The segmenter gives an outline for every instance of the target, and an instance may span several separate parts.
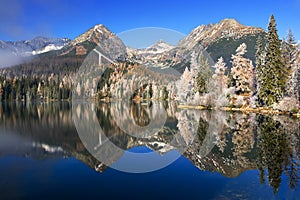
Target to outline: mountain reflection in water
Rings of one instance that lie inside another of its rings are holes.
[[[258,170],[259,174],[260,184],[272,186],[274,194],[278,193],[283,178],[288,180],[284,183],[292,190],[299,189],[300,141],[299,119],[293,119],[287,116],[267,116],[254,114],[232,113],[227,112],[177,109],[173,102],[152,102],[143,104],[115,102],[110,104],[102,103],[92,106],[105,136],[114,144],[121,149],[129,151],[139,147],[144,147],[163,155],[175,150],[179,152],[196,167],[203,171],[218,172],[226,177],[236,177],[249,170]],[[79,137],[75,127],[72,115],[72,105],[66,102],[59,103],[38,103],[34,104],[18,103],[0,103],[0,157],[12,156],[29,157],[36,160],[60,159],[73,157],[99,172],[104,172],[112,165],[122,157],[123,153],[115,154],[104,164],[93,157]],[[129,124],[136,124],[142,128],[154,124],[159,124],[161,117],[158,109],[166,109],[166,120],[162,127],[152,134],[140,136],[127,133],[136,131]],[[82,115],[84,111],[78,104],[75,115]]]

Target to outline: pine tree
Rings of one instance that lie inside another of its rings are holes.
[[[292,70],[290,69],[291,67],[290,63],[291,61],[290,50],[289,45],[286,41],[284,37],[281,42],[280,51],[281,49],[282,63],[284,67],[285,65],[285,67],[288,71]]]
[[[189,101],[192,95],[192,91],[193,85],[192,76],[190,71],[186,66],[185,70],[182,75],[180,79],[176,83],[177,91],[176,100],[180,101],[185,103]]]
[[[276,23],[275,19],[273,15],[271,15],[268,27],[267,40],[265,51],[265,58],[263,66],[261,70],[263,73],[258,76],[259,80],[258,79],[259,84],[258,96],[264,106],[265,105],[269,106],[278,102],[283,96],[284,89],[287,81],[287,71],[285,67],[282,62],[280,47],[280,43],[277,32],[276,27]]]
[[[215,91],[218,95],[218,96],[222,94],[227,88],[228,77],[225,74],[225,72],[227,69],[226,65],[222,57],[220,57],[217,62],[213,67],[214,69],[215,67],[215,73],[212,77],[212,78],[214,82],[214,87]]]
[[[255,56],[256,60],[256,89],[259,90],[260,85],[264,78],[265,78],[263,72],[264,54],[263,45],[263,41],[261,36],[259,36],[256,43],[256,52]],[[262,104],[262,100],[261,102],[258,98],[259,104]]]
[[[287,43],[290,44],[296,44],[295,41],[295,39],[293,34],[291,30],[291,29],[288,30],[287,39]]]
[[[243,57],[243,56],[247,51],[246,49],[247,47],[245,43],[242,43],[237,49],[235,55],[232,55],[232,66],[231,71],[232,77],[234,81],[234,85],[236,94],[241,95],[245,95],[249,96],[249,94],[253,91],[254,77],[254,70],[253,65],[251,60]]]
[[[208,87],[210,79],[212,75],[212,73],[210,65],[207,58],[204,55],[202,51],[198,54],[194,52],[193,52],[191,56],[191,67],[190,65],[191,72],[192,76],[193,74],[193,79],[195,79],[194,83],[195,85],[195,92],[199,92],[199,94],[203,94],[208,92]]]
[[[282,50],[282,54],[285,62],[284,63],[286,66],[288,70],[288,79],[285,90],[286,91],[285,95],[289,97],[297,99],[298,102],[299,100],[299,81],[298,83],[299,77],[299,64],[297,64],[297,60],[298,52],[296,43],[293,35],[290,29],[288,32],[287,42],[285,42],[284,47]]]

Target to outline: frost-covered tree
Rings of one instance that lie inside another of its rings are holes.
[[[179,132],[185,142],[181,144],[187,145],[189,145],[192,143],[196,133],[197,123],[198,125],[197,119],[195,116],[194,111],[190,110],[180,110],[180,111],[175,114],[177,115],[175,115],[178,121],[177,126],[179,130]]]
[[[233,156],[235,156],[237,160],[241,165],[246,162],[250,162],[249,161],[245,155],[250,152],[253,148],[255,140],[254,133],[253,135],[254,123],[254,119],[255,115],[237,114],[237,116],[234,116],[231,121],[232,133],[232,141],[233,145],[234,145],[232,149],[233,151]]]
[[[169,82],[167,86],[168,96],[169,101],[170,100],[174,100],[176,96],[176,84],[175,86],[174,82],[170,82],[170,84]]]
[[[193,86],[193,81],[192,76],[190,71],[186,66],[185,70],[182,75],[180,79],[176,82],[177,92],[176,100],[180,101],[181,103],[185,103],[189,102],[193,95],[193,90],[192,92]]]
[[[242,43],[236,50],[236,54],[232,56],[232,65],[231,72],[234,83],[235,90],[236,94],[240,95],[244,95],[248,96],[253,91],[254,77],[254,70],[253,65],[251,60],[243,57],[243,56],[247,51],[247,47],[245,43]]]
[[[224,61],[222,57],[220,57],[217,62],[212,68],[215,68],[214,74],[212,76],[209,82],[209,88],[208,92],[197,99],[196,98],[194,99],[201,103],[199,104],[210,107],[212,106],[215,107],[221,107],[226,106],[230,103],[229,102],[228,96],[232,96],[234,94],[229,90],[228,85],[228,78],[226,74],[225,73],[227,69],[226,64]],[[198,97],[201,94],[199,93]]]
[[[220,57],[217,62],[213,67],[214,69],[215,67],[215,72],[213,76],[212,77],[214,83],[214,87],[215,91],[218,95],[222,94],[227,88],[228,77],[225,74],[225,72],[227,69],[226,65],[222,57]]]
[[[296,44],[294,35],[293,34],[290,28],[287,33],[287,43],[290,44]]]
[[[258,95],[262,105],[266,105],[269,106],[279,101],[283,96],[284,89],[287,81],[287,71],[285,67],[282,62],[280,47],[280,43],[277,32],[276,27],[276,23],[275,19],[273,15],[271,15],[268,26],[267,41],[265,49],[265,57],[263,66],[261,70],[262,75],[261,73],[258,77],[259,86],[258,91]]]

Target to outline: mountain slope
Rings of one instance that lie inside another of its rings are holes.
[[[65,45],[69,43],[70,40],[66,38],[53,38],[41,37],[37,37],[30,40],[26,40],[12,42],[12,41],[5,42],[0,40],[0,68],[4,67],[8,67],[20,64],[28,61],[32,59],[32,55],[33,56],[48,52],[52,52],[53,50],[57,50],[62,49]]]
[[[30,75],[34,74],[39,76],[53,73],[56,74],[69,74],[76,71],[81,65],[86,56],[96,47],[98,51],[99,51],[107,57],[113,60],[117,60],[121,61],[125,60],[126,56],[126,47],[120,39],[103,25],[97,25],[90,29],[71,41],[61,49],[46,52],[42,52],[34,57],[34,58],[27,62],[17,62],[15,66],[11,68],[5,69],[5,73],[8,73],[12,75],[22,76],[23,74]],[[0,41],[0,45],[5,45],[6,43],[2,44]],[[52,48],[47,46],[46,48]]]
[[[169,52],[176,47],[167,43],[162,40],[160,40],[144,49],[134,49],[127,47],[127,58],[131,61],[150,67],[158,67],[162,68],[168,66],[169,66],[169,61],[172,59],[168,57]]]
[[[230,69],[231,65],[231,55],[235,54],[235,50],[240,43],[246,43],[248,47],[248,52],[245,56],[254,62],[255,58],[255,46],[256,40],[259,35],[265,37],[265,31],[260,28],[245,26],[233,19],[225,19],[216,24],[201,25],[196,28],[188,35],[179,42],[177,46],[173,46],[161,41],[159,41],[147,48],[143,49],[133,49],[125,46],[121,39],[119,38],[102,24],[97,25],[91,28],[73,40],[68,42],[61,50],[61,46],[53,45],[49,43],[45,43],[46,39],[41,37],[32,40],[13,44],[26,52],[24,45],[35,46],[35,50],[30,49],[32,54],[39,54],[39,59],[54,59],[59,60],[64,57],[72,59],[78,57],[83,58],[96,47],[104,54],[111,59],[124,61],[126,60],[152,67],[166,68],[171,67],[181,72],[190,65],[191,55],[193,52],[198,53],[204,50],[211,56],[210,64],[213,65],[221,55]],[[0,49],[11,49],[14,51],[11,43],[0,41]]]
[[[180,41],[178,45],[190,49],[194,48],[196,45],[200,44],[204,47],[206,47],[220,39],[225,38],[231,38],[236,40],[244,36],[245,35],[253,35],[264,32],[264,29],[249,26],[245,26],[241,24],[234,19],[225,19],[223,20],[222,20],[218,23],[214,25],[212,24],[206,25],[202,25],[196,28],[186,37]]]
[[[248,46],[248,52],[245,56],[253,61],[254,64],[255,58],[255,45],[257,37],[261,35],[264,39],[265,33],[264,29],[249,26],[245,26],[241,24],[234,19],[225,19],[216,24],[203,25],[199,26],[192,31],[188,36],[184,38],[179,42],[175,52],[169,52],[175,57],[179,57],[184,59],[177,61],[172,61],[170,66],[181,72],[185,69],[185,67],[189,66],[192,52],[198,53],[205,50],[211,58],[209,61],[212,66],[214,62],[216,62],[218,58],[222,56],[227,64],[228,67],[231,68],[231,55],[235,53],[236,48],[243,42]]]
[[[162,53],[166,51],[168,51],[174,48],[174,46],[167,43],[162,40],[160,40],[158,41],[145,49],[143,53],[148,54],[157,54]]]
[[[214,61],[215,62],[219,59],[217,58],[223,57],[228,67],[231,68],[231,56],[236,53],[236,49],[240,44],[245,43],[247,46],[247,52],[244,57],[251,59],[253,63],[255,66],[255,54],[256,50],[255,47],[257,39],[260,35],[262,37],[264,42],[265,42],[266,33],[262,32],[262,33],[253,34],[249,35],[245,35],[239,38],[240,39],[228,38],[222,38],[217,41],[210,44],[206,49],[206,50]]]
[[[99,50],[108,57],[112,59],[123,60],[125,59],[126,55],[126,47],[120,38],[119,38],[102,24],[100,24],[91,28],[73,40],[64,48],[60,54],[61,56],[66,55],[74,56],[75,55],[86,55],[93,49],[97,46],[98,46],[97,50]]]

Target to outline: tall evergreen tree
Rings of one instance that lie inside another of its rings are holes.
[[[290,52],[289,44],[286,41],[284,37],[281,42],[280,50],[281,50],[282,59],[282,63],[286,68],[288,71],[288,73],[291,69],[289,68],[291,67],[290,62],[291,61]]]
[[[265,57],[263,66],[261,70],[263,73],[258,76],[259,80],[258,79],[259,84],[258,96],[264,106],[265,105],[269,106],[278,102],[283,96],[284,89],[287,81],[287,71],[285,67],[282,62],[280,47],[280,43],[277,32],[275,19],[273,15],[271,15],[268,26],[267,41],[265,51]]]
[[[256,78],[255,82],[256,88],[258,91],[260,86],[264,78],[263,73],[264,54],[263,41],[261,36],[259,36],[256,43],[256,52],[255,56],[256,60],[255,62],[256,66]],[[258,100],[260,105],[262,104],[262,102],[259,98]]]
[[[212,75],[212,71],[209,63],[207,58],[205,56],[202,51],[199,53],[197,53],[193,52],[191,56],[191,65],[190,67],[192,75],[195,80],[194,85],[195,83],[195,92],[199,92],[199,94],[203,94],[208,92],[209,82]]]
[[[299,64],[297,64],[298,49],[293,35],[290,29],[289,29],[287,38],[287,42],[285,42],[285,47],[282,51],[283,56],[285,61],[285,65],[287,66],[288,72],[288,79],[285,91],[286,91],[286,96],[294,98],[298,100],[299,102],[299,81],[298,83],[299,77]]]
[[[297,44],[295,42],[295,38],[291,30],[292,29],[289,29],[287,35],[287,40],[288,44]]]

